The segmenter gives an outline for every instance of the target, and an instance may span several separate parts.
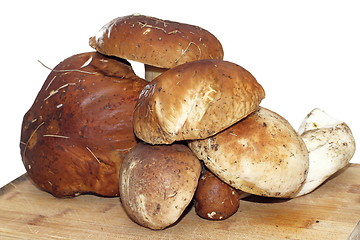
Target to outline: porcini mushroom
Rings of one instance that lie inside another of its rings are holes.
[[[140,95],[134,111],[134,131],[137,137],[148,143],[155,144],[169,144],[175,141],[194,139],[202,139],[213,135],[230,126],[246,116],[258,108],[260,102],[265,97],[265,93],[262,87],[250,73],[240,66],[230,62],[219,60],[200,60],[183,64],[175,67],[167,71],[146,86]]]
[[[221,180],[208,170],[204,170],[200,178],[195,195],[195,210],[198,215],[203,218],[210,220],[224,220],[228,218],[238,211],[239,206],[240,202],[240,195],[238,191],[232,187]]]
[[[201,165],[199,161],[187,146],[182,144],[164,145],[158,145],[154,146],[143,143],[138,143],[125,158],[120,171],[120,196],[123,207],[130,218],[137,223],[145,227],[152,229],[163,229],[175,223],[180,217],[191,201],[196,190],[201,170]]]
[[[89,40],[90,46],[103,54],[140,62],[145,64],[145,79],[150,82],[157,76],[168,69],[187,62],[203,59],[223,59],[223,51],[222,46],[216,37],[206,30],[197,26],[165,20],[143,15],[136,14],[125,16],[114,19],[101,28],[99,32]]]
[[[309,168],[307,176],[299,191],[295,193],[292,197],[298,197],[309,193],[313,191],[332,175],[347,165],[351,159],[355,152],[355,140],[349,127],[347,124],[332,117],[320,109],[316,108],[309,113],[303,121],[298,131],[305,143],[309,152]]]
[[[66,59],[53,69],[44,83],[33,104],[24,117],[22,125],[21,138],[21,151],[22,159],[28,175],[38,187],[58,197],[67,197],[89,192],[107,196],[119,196],[118,183],[119,170],[122,160],[129,150],[136,145],[137,141],[133,132],[132,121],[132,114],[138,95],[146,84],[144,80],[137,77],[128,63],[104,56],[96,52],[76,54]]]
[[[270,197],[274,197],[285,198],[289,197],[300,188],[305,179],[308,168],[308,153],[305,144],[302,139],[285,119],[276,113],[261,107],[259,109],[237,123],[217,134],[206,139],[189,141],[189,146],[199,159],[201,159],[210,170],[222,180],[235,188],[252,194]]]

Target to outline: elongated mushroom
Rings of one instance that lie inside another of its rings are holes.
[[[332,175],[341,169],[348,165],[348,164],[355,152],[355,140],[349,127],[347,124],[332,117],[323,111],[316,108],[309,113],[303,121],[298,131],[305,143],[309,152],[309,170],[305,181],[298,192],[296,192],[292,197],[298,197],[309,193],[313,191]]]
[[[150,82],[157,76],[168,69],[187,62],[203,59],[223,59],[223,51],[222,46],[217,38],[205,29],[192,25],[170,21],[142,15],[136,14],[125,16],[114,19],[101,28],[99,32],[89,40],[90,46],[103,54],[140,62],[145,63],[145,79]]]

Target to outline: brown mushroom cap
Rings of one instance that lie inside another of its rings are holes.
[[[137,223],[145,227],[153,229],[163,229],[176,222],[180,217],[185,209],[191,201],[196,190],[201,170],[201,165],[199,161],[187,146],[180,144],[154,146],[143,143],[138,143],[130,152],[126,157],[120,171],[120,195],[122,204],[129,217]]]
[[[258,108],[259,104],[264,97],[265,93],[262,87],[248,71],[236,64],[220,60],[200,60],[188,63],[172,68],[161,75],[145,87],[140,96],[134,112],[134,130],[136,135],[144,141],[153,144],[168,144],[175,141],[193,139],[202,139],[213,135],[230,126],[246,116]]]
[[[99,52],[108,55],[136,61],[161,68],[170,68],[188,62],[201,59],[223,59],[223,50],[221,45],[216,37],[206,30],[196,26],[171,21],[158,19],[153,17],[141,15],[130,15],[128,16],[120,17],[113,20],[106,24],[95,36],[90,38],[90,45]]]
[[[73,196],[85,192],[90,192],[108,196],[115,196],[119,194],[118,185],[118,175],[122,160],[129,150],[137,143],[132,126],[132,114],[138,95],[146,84],[144,80],[137,77],[129,65],[95,52],[73,55],[64,60],[50,73],[31,107],[24,117],[22,125],[21,140],[21,153],[23,162],[29,176],[36,185],[58,197]]]
[[[190,141],[189,146],[198,157],[199,159],[203,160],[207,167],[222,180],[235,188],[253,194],[271,197],[289,197],[300,188],[306,177],[309,162],[308,151],[302,139],[285,119],[279,115],[271,111],[264,108],[260,108],[249,116],[223,131],[207,139]]]
[[[232,187],[221,180],[208,170],[205,170],[202,174],[200,179],[198,185],[195,195],[195,210],[198,215],[203,218],[211,220],[224,220],[228,218],[232,215],[237,212],[240,202],[240,196],[237,190]]]

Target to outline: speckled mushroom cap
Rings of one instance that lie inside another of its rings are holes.
[[[307,149],[302,139],[285,119],[276,113],[264,108],[261,108],[234,125],[212,137],[202,140],[196,140],[189,142],[189,146],[193,151],[205,164],[212,172],[225,182],[237,189],[253,194],[271,197],[279,197],[286,198],[298,190],[304,181],[308,170],[309,158]]]
[[[145,87],[140,95],[134,111],[134,131],[137,137],[148,143],[155,144],[167,144],[177,141],[193,139],[202,139],[215,134],[235,123],[257,109],[260,103],[265,96],[264,89],[249,72],[237,64],[221,60],[211,60],[207,59],[190,62],[180,65],[168,70],[154,80]]]
[[[185,209],[191,201],[196,190],[201,170],[201,166],[200,162],[188,147],[182,144],[164,145],[151,145],[143,143],[138,143],[125,158],[120,171],[120,195],[122,204],[129,217],[137,223],[145,227],[153,229],[162,229],[167,227],[176,222],[180,217]]]
[[[195,26],[156,18],[142,15],[130,15],[117,18],[111,21],[101,28],[101,29],[95,36],[90,38],[90,46],[103,54],[123,58],[140,62],[161,68],[170,68],[191,61],[202,59],[223,59],[223,49],[221,44],[217,38],[205,29]]]

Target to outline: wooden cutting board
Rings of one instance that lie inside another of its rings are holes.
[[[106,198],[90,195],[85,195],[70,199],[56,199],[51,195],[36,188],[25,175],[10,183],[0,190],[0,239],[77,239],[81,240],[90,239],[188,239],[302,239],[310,240],[315,239],[347,239],[352,230],[360,219],[360,164],[352,164],[338,173],[311,194],[296,199],[286,200],[251,196],[241,201],[239,211],[227,220],[221,221],[211,221],[202,219],[197,216],[192,206],[178,223],[164,230],[155,231],[137,225],[128,218],[122,209],[119,198]]]

